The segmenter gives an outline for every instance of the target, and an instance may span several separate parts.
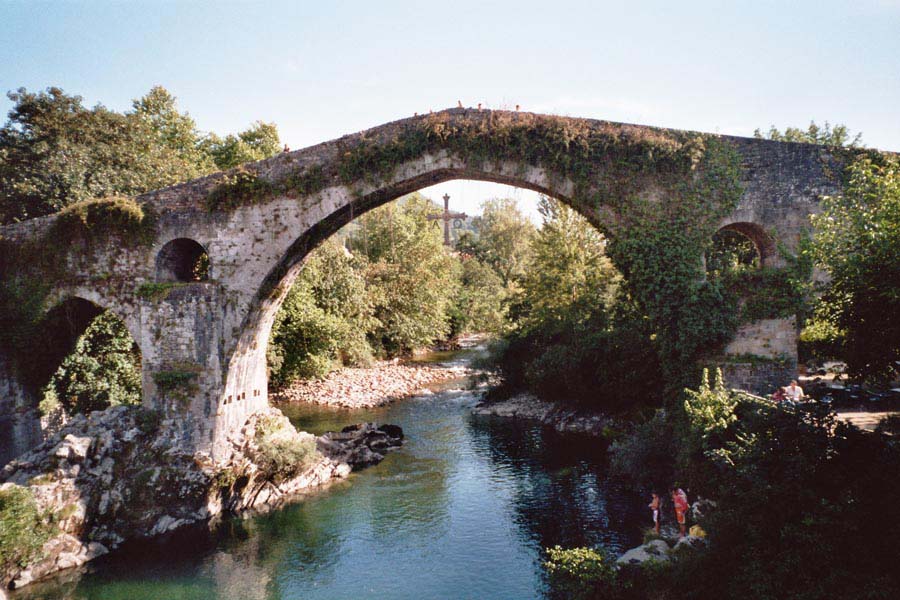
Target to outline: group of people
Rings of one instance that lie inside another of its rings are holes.
[[[775,403],[780,403],[785,401],[796,402],[803,400],[804,396],[803,389],[798,385],[796,380],[792,380],[789,386],[784,387],[780,387],[770,396]]]
[[[675,487],[670,490],[670,494],[674,509],[676,521],[679,527],[681,537],[686,536],[686,523],[687,513],[690,507],[687,495],[685,491],[679,487]],[[655,533],[660,534],[660,522],[662,502],[660,496],[654,492],[648,506],[652,512]]]

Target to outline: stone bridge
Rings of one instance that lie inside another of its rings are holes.
[[[144,403],[181,416],[184,440],[198,451],[219,455],[228,432],[242,425],[249,413],[267,404],[266,346],[275,314],[308,253],[346,223],[369,210],[418,189],[451,179],[470,179],[504,183],[540,192],[565,202],[611,236],[619,218],[614,189],[597,182],[637,153],[671,153],[698,139],[717,140],[734,149],[741,160],[742,195],[737,208],[718,225],[741,232],[755,242],[764,265],[780,265],[776,242],[794,250],[822,196],[840,191],[832,174],[840,162],[823,147],[514,112],[455,109],[393,122],[363,132],[134,198],[144,212],[144,235],[115,233],[72,241],[54,250],[63,267],[51,273],[41,260],[31,263],[28,277],[45,283],[44,312],[65,304],[71,331],[61,337],[61,348],[79,333],[100,309],[110,309],[123,320],[142,352]],[[752,323],[740,331],[725,353],[796,358],[796,329],[791,319]],[[58,214],[0,228],[5,247],[52,245],[57,240]],[[0,411],[34,406],[37,388],[20,381],[12,356],[0,355]],[[627,171],[628,193],[665,203],[667,162],[660,160],[649,169]],[[591,155],[588,175],[562,156],[547,160],[548,154],[587,138],[606,142],[605,151]],[[209,256],[208,278],[192,282],[191,267],[202,252]],[[93,216],[84,218],[90,236]],[[541,153],[526,150],[528,144],[542,148]]]

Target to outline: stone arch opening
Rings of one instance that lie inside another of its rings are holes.
[[[203,246],[194,240],[187,238],[177,238],[166,243],[157,254],[156,263],[156,281],[161,282],[192,282],[207,281],[209,277],[210,264],[208,252]]]
[[[427,166],[406,170],[395,181],[381,184],[365,194],[353,193],[337,202],[324,204],[325,212],[321,217],[310,219],[310,226],[293,240],[264,280],[240,327],[240,335],[229,358],[223,398],[238,397],[247,389],[263,389],[262,402],[267,402],[268,376],[266,362],[266,350],[276,314],[292,285],[302,269],[304,260],[310,252],[350,222],[372,210],[410,193],[441,183],[453,180],[466,180],[498,183],[536,192],[554,199],[576,211],[602,233],[608,235],[617,218],[610,208],[586,201],[582,203],[571,198],[572,185],[570,181],[547,172],[507,164],[493,163],[476,169],[447,167],[440,161],[429,160]]]
[[[34,344],[33,355],[26,379],[38,397],[43,413],[62,406],[67,412],[88,412],[118,404],[135,404],[141,402],[141,350],[122,319],[113,312],[81,297],[68,297],[48,311],[40,324],[39,341]]]
[[[724,262],[731,261],[731,267],[750,269],[756,269],[773,265],[777,257],[777,244],[775,239],[761,226],[755,223],[747,222],[734,222],[723,226],[713,235],[712,246],[706,255],[707,271],[720,270]]]

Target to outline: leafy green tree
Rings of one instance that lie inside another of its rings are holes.
[[[827,120],[822,128],[812,120],[806,130],[788,126],[783,132],[772,126],[765,134],[759,129],[754,130],[754,137],[779,141],[806,143],[840,147],[845,146],[853,148],[862,147],[862,134],[858,133],[851,138],[850,130],[845,125],[839,124],[832,127]]]
[[[716,276],[724,276],[738,272],[754,270],[759,268],[760,262],[759,252],[753,242],[742,234],[728,230],[723,230],[716,233],[713,237],[711,246],[705,254],[707,273]]]
[[[572,209],[556,201],[545,197],[540,199],[538,208],[543,220],[540,230],[533,236],[530,246],[531,261],[522,282],[526,307],[525,326],[545,324],[558,319],[577,321],[588,318],[594,313],[608,309],[616,296],[621,277],[605,253],[606,242],[601,233]]]
[[[541,396],[567,402],[588,405],[610,411],[634,410],[658,399],[660,384],[659,367],[647,321],[623,290],[621,277],[605,253],[606,243],[602,235],[582,217],[567,207],[549,199],[542,199],[539,209],[543,217],[542,227],[532,238],[530,246],[531,261],[522,280],[522,293],[517,305],[513,307],[514,328],[497,348],[497,363],[507,389],[527,388]]]
[[[461,252],[472,254],[482,262],[491,266],[500,277],[505,286],[509,287],[513,282],[524,275],[528,267],[531,237],[535,234],[535,227],[527,217],[522,213],[514,199],[491,199],[482,203],[482,215],[474,220],[479,233],[477,240],[463,237],[458,247]]]
[[[459,285],[460,262],[443,246],[441,233],[426,218],[434,211],[431,203],[419,194],[413,194],[396,202],[374,210],[360,217],[360,226],[349,239],[351,250],[365,257],[368,264],[366,271],[367,288],[378,324],[369,334],[370,342],[378,354],[393,355],[402,354],[445,338],[451,329],[450,311]]]
[[[84,107],[81,96],[69,96],[58,88],[52,87],[43,92],[33,93],[22,88],[7,95],[14,103],[7,122],[0,131],[0,224],[50,214],[78,201],[112,195],[132,195],[189,179],[211,171],[212,164],[199,149],[200,137],[190,118],[177,112],[173,98],[163,88],[157,87],[134,103],[134,112],[121,114],[99,105],[92,108]]]
[[[842,195],[823,199],[823,214],[814,217],[814,249],[817,258],[829,275],[830,280],[818,309],[819,316],[845,335],[843,349],[851,374],[869,379],[888,379],[896,374],[900,353],[900,220],[900,161],[890,156],[862,156],[847,168],[847,182]]]
[[[162,86],[154,86],[147,94],[133,102],[133,117],[142,123],[149,130],[151,139],[147,149],[148,153],[156,154],[160,157],[153,161],[170,171],[161,177],[174,181],[195,178],[214,171],[216,167],[213,159],[204,147],[204,142],[193,118],[186,113],[179,113],[176,104],[176,98]]]
[[[268,360],[272,382],[277,385],[284,385],[295,379],[321,377],[341,365],[365,365],[371,360],[371,351],[365,334],[376,326],[363,274],[364,265],[355,259],[341,246],[333,241],[327,241],[308,257],[301,273],[276,316],[268,350]]]
[[[491,333],[498,333],[504,330],[507,324],[507,299],[508,291],[501,279],[491,267],[483,263],[473,256],[463,255],[460,286],[452,313],[452,333],[468,332]]]
[[[138,348],[122,321],[111,312],[107,311],[97,317],[77,340],[73,352],[66,357],[45,388],[41,408],[45,413],[60,404],[69,414],[85,413],[119,405],[135,405],[141,403],[141,356]]]
[[[238,166],[246,163],[260,160],[273,156],[282,150],[276,124],[256,121],[246,130],[235,135],[230,133],[224,139],[214,134],[210,134],[204,141],[203,146],[204,150],[209,153],[218,169],[223,170]]]

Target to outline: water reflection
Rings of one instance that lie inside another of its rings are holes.
[[[201,528],[165,541],[134,545],[92,566],[89,572],[75,581],[58,580],[13,598],[102,598],[107,599],[180,598],[314,599],[382,596],[392,598],[534,598],[546,592],[541,565],[543,547],[559,543],[566,546],[603,543],[619,548],[638,540],[641,515],[639,499],[606,478],[602,450],[595,441],[554,434],[539,427],[468,416],[476,398],[455,384],[432,396],[400,402],[389,407],[365,411],[335,411],[319,408],[294,408],[287,412],[294,423],[314,433],[365,420],[397,423],[404,428],[408,442],[379,465],[351,475],[350,480],[269,514],[228,520],[210,532]]]

